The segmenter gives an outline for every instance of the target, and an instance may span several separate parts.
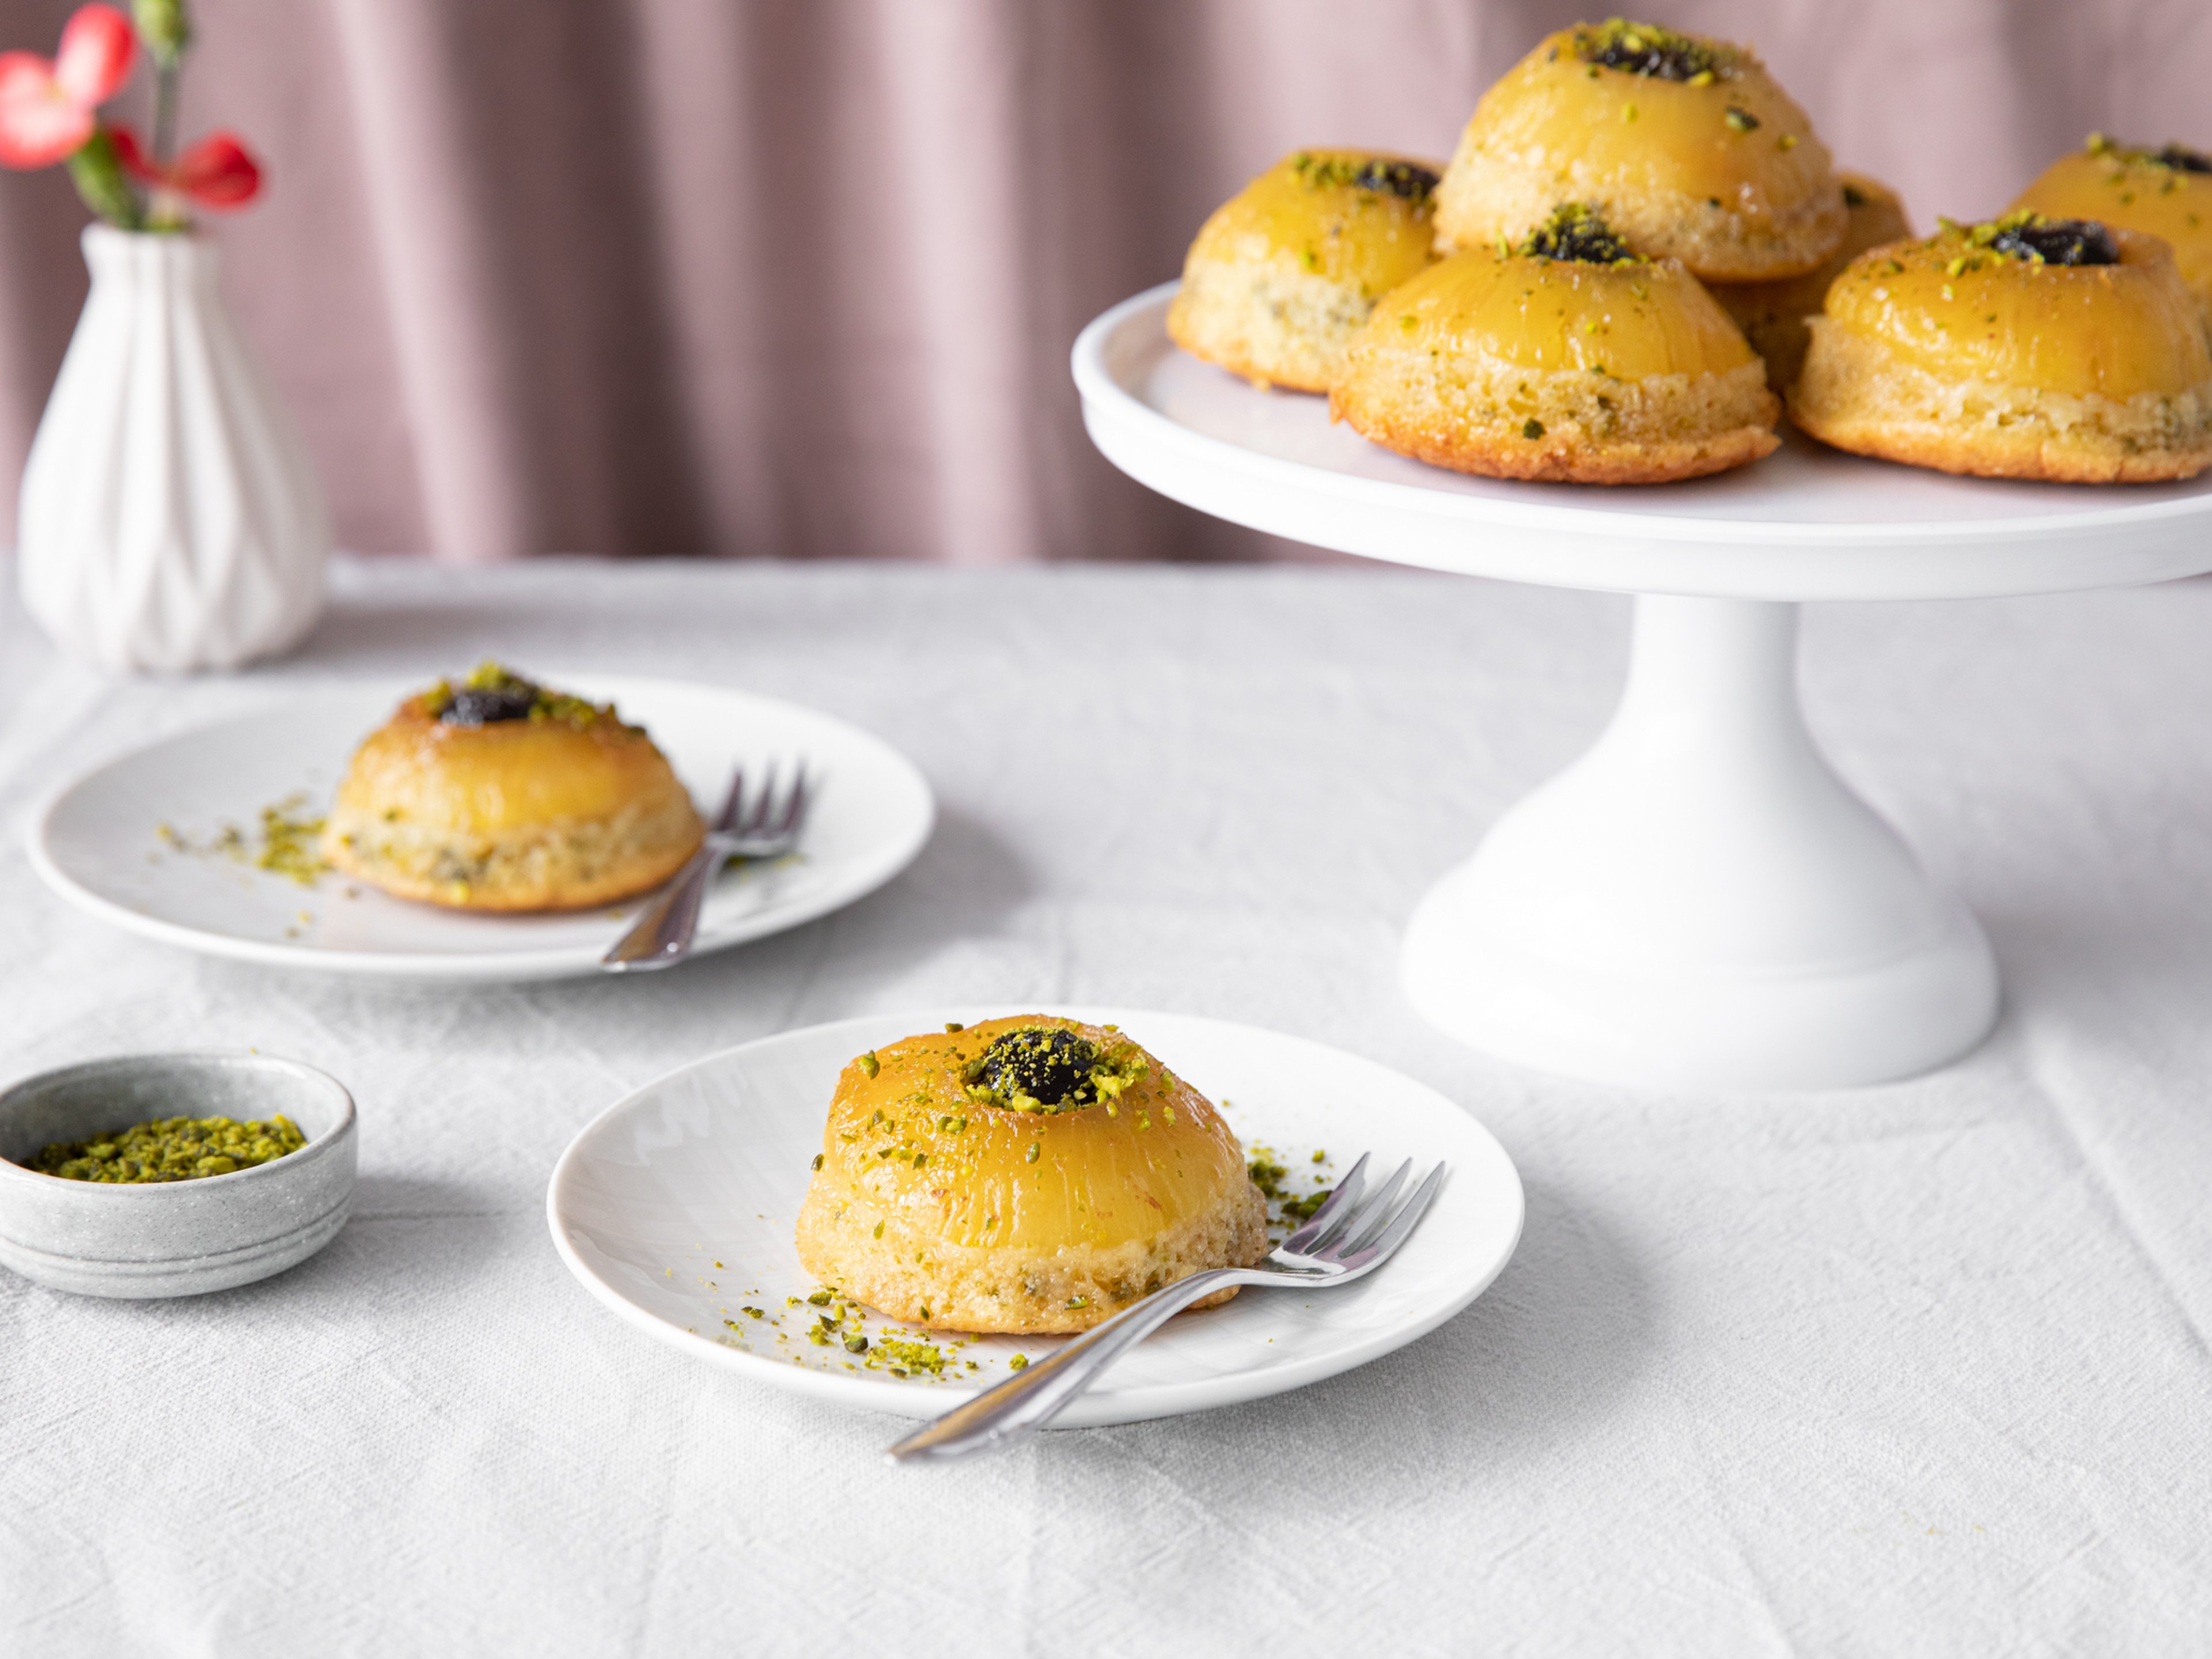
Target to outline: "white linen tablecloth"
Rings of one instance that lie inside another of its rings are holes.
[[[1626,601],[1379,569],[1121,568],[992,571],[558,562],[480,572],[349,562],[330,617],[296,659],[233,678],[112,684],[59,660],[11,605],[0,625],[0,1079],[119,1049],[247,1043],[328,1067],[357,1094],[362,1174],[355,1218],[319,1258],[261,1285],[167,1304],[80,1300],[0,1277],[0,1652],[12,1654],[763,1653],[1210,1653],[2155,1654],[2212,1649],[2212,585],[1959,605],[1815,608],[1805,629],[1809,716],[1841,768],[1978,908],[2007,976],[2001,1028],[1963,1064],[1907,1085],[1844,1094],[1715,1098],[1588,1087],[1493,1064],[1425,1028],[1395,988],[1395,949],[1413,902],[1503,808],[1595,738],[1622,678]],[[1493,1290],[1423,1342],[1325,1384],[1254,1405],[1124,1429],[1071,1432],[972,1467],[891,1468],[881,1455],[898,1425],[757,1388],[645,1340],[589,1300],[558,1263],[542,1216],[549,1170],[576,1127],[633,1085],[714,1048],[822,1019],[964,1000],[1005,1009],[1066,1000],[1191,1011],[1307,1033],[1402,1067],[1462,1102],[1500,1135],[1528,1186],[1526,1238]],[[418,680],[495,653],[520,665],[693,676],[817,704],[902,745],[940,792],[942,825],[911,872],[843,915],[660,977],[476,990],[403,988],[212,962],[107,931],[43,891],[21,851],[31,804],[64,775],[124,747],[337,677]]]

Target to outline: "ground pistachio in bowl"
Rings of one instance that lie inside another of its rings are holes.
[[[273,1161],[305,1146],[307,1138],[289,1118],[279,1113],[267,1120],[242,1122],[228,1117],[150,1119],[87,1140],[51,1143],[23,1162],[33,1171],[73,1180],[111,1183],[174,1182],[230,1173]]]
[[[54,1291],[125,1299],[169,1297],[232,1289],[279,1273],[310,1257],[340,1231],[349,1212],[358,1167],[356,1109],[343,1085],[313,1066],[250,1050],[131,1054],[61,1066],[0,1088],[0,1266]]]

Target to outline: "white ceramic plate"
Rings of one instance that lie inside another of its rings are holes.
[[[1132,1421],[1249,1401],[1331,1376],[1411,1342],[1468,1304],[1502,1270],[1520,1237],[1524,1200],[1516,1170],[1498,1143],[1472,1117],[1437,1092],[1377,1064],[1304,1039],[1191,1016],[1097,1009],[967,1009],[858,1018],[803,1030],[713,1054],[645,1086],[593,1120],[564,1152],[548,1188],[548,1223],[562,1259],[592,1296],[649,1336],[762,1383],[904,1417],[931,1417],[1006,1376],[1012,1355],[1048,1353],[1058,1338],[933,1338],[952,1356],[945,1380],[866,1369],[842,1349],[805,1341],[815,1282],[799,1266],[792,1234],[839,1070],[855,1054],[957,1018],[967,1024],[1013,1012],[1048,1012],[1120,1026],[1217,1103],[1247,1146],[1269,1146],[1291,1167],[1298,1191],[1341,1173],[1362,1150],[1387,1172],[1403,1158],[1446,1162],[1451,1170],[1430,1212],[1390,1264],[1363,1282],[1339,1291],[1245,1291],[1224,1308],[1183,1316],[1132,1353],[1058,1420],[1068,1427]],[[902,1329],[869,1315],[865,1327],[872,1338]]]
[[[331,873],[309,888],[216,851],[179,851],[161,837],[167,823],[191,847],[206,849],[227,823],[252,832],[264,809],[300,792],[320,812],[360,739],[386,719],[410,687],[386,684],[301,696],[270,712],[173,735],[97,767],[60,789],[32,819],[29,853],[37,872],[61,896],[106,921],[133,933],[210,954],[289,967],[397,978],[506,982],[592,973],[636,904],[564,915],[487,916],[408,902]],[[883,741],[830,716],[773,699],[702,684],[550,672],[547,682],[617,706],[624,717],[646,726],[707,813],[717,808],[733,763],[754,768],[803,757],[820,781],[798,855],[769,866],[738,866],[720,877],[703,910],[696,951],[708,952],[792,927],[850,902],[889,880],[920,851],[934,820],[931,791],[915,766]]]
[[[1547,585],[1782,600],[1965,598],[2142,583],[2212,569],[2212,471],[2181,483],[2090,486],[1959,477],[1844,454],[1790,432],[1777,455],[1721,476],[1668,485],[1625,488],[1520,482],[1460,475],[1388,452],[1329,420],[1324,398],[1264,391],[1176,349],[1164,330],[1173,283],[1134,296],[1090,323],[1073,346],[1072,365],[1090,434],[1109,459],[1149,487],[1212,514],[1305,543],[1388,561]]]

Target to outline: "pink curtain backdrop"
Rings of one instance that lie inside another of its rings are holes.
[[[1550,28],[1601,10],[1547,0],[197,0],[201,42],[187,78],[185,131],[227,123],[251,136],[270,162],[273,193],[218,228],[228,296],[307,432],[346,546],[482,561],[554,550],[1007,562],[1042,558],[1249,556],[1266,544],[1156,500],[1110,470],[1086,444],[1064,365],[1076,329],[1105,305],[1172,274],[1203,215],[1277,155],[1304,143],[1358,142],[1444,156],[1481,88]],[[1988,212],[2091,129],[2212,145],[2212,4],[2188,0],[1669,0],[1667,21],[1757,44],[1843,160],[1897,183],[1918,221]],[[0,535],[10,540],[15,478],[83,294],[79,207],[60,173],[0,176]],[[70,0],[8,0],[0,44],[51,51]]]

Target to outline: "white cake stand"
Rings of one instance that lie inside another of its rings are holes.
[[[1795,673],[1797,605],[1808,600],[1989,597],[2144,583],[2212,569],[2212,475],[2185,485],[2094,489],[1961,479],[1838,455],[1800,439],[1761,464],[1710,481],[1637,489],[1526,484],[1457,476],[1393,455],[1328,422],[1324,399],[1261,391],[1174,349],[1163,329],[1171,283],[1135,296],[1093,321],[1078,339],[1072,361],[1090,435],[1109,460],[1148,486],[1210,514],[1317,546],[1441,570],[1638,595],[1628,686],[1612,724],[1592,751],[1505,814],[1474,854],[1420,901],[1402,948],[1404,988],[1428,1019],[1476,1048],[1545,1070],[1639,1085],[1760,1089],[1856,1086],[1911,1075],[1949,1060],[1978,1042],[1996,1018],[1997,977],[1983,932],[1958,899],[1932,884],[1902,839],[1837,778],[1804,727]]]

